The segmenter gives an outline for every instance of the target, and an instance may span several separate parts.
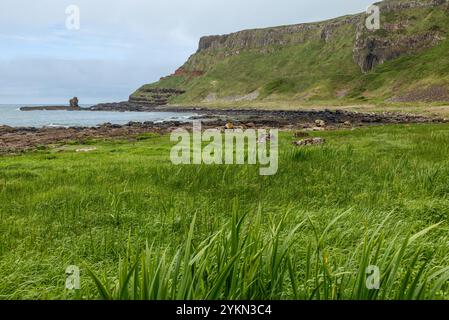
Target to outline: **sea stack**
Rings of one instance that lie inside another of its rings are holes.
[[[73,97],[75,98],[70,99],[70,108],[75,109],[80,109],[79,105],[79,101],[77,97]]]

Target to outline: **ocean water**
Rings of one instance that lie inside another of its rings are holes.
[[[107,123],[123,125],[131,121],[140,122],[150,121],[154,122],[175,121],[188,121],[195,114],[191,113],[157,112],[114,112],[92,111],[30,111],[26,112],[18,110],[21,107],[34,105],[0,105],[0,125],[7,125],[13,127],[67,127],[74,126],[91,127]],[[82,105],[82,107],[88,107],[91,105]]]

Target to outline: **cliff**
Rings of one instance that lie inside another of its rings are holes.
[[[129,97],[131,101],[153,104],[159,99],[161,88],[170,89],[170,94],[164,96],[163,102],[193,103],[200,102],[261,100],[291,100],[309,102],[400,101],[449,101],[449,61],[447,57],[449,22],[449,0],[387,0],[379,3],[381,22],[379,30],[369,31],[365,25],[368,15],[363,13],[320,22],[242,31],[226,35],[208,36],[200,38],[198,51],[189,58],[187,62],[172,75],[162,78],[159,82],[142,87]]]

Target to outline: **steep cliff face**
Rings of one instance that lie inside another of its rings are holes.
[[[221,36],[205,36],[200,39],[198,53],[208,50],[226,50],[228,55],[237,54],[244,50],[260,48],[266,48],[272,46],[286,46],[302,44],[309,40],[320,38],[326,42],[331,40],[337,30],[346,25],[356,26],[354,49],[354,60],[364,72],[370,71],[377,65],[404,55],[418,52],[436,45],[445,38],[445,32],[438,28],[426,30],[414,30],[408,35],[407,30],[412,28],[417,17],[412,15],[418,10],[429,9],[445,6],[449,2],[445,0],[427,0],[413,1],[396,0],[376,3],[380,9],[382,20],[381,30],[371,31],[366,28],[365,23],[367,16],[363,14],[340,18],[319,23],[302,24],[255,30],[248,30]]]
[[[287,46],[301,44],[305,43],[306,41],[320,38],[326,41],[330,39],[334,31],[345,25],[353,25],[360,21],[360,15],[355,15],[336,19],[320,23],[299,24],[295,25],[252,30],[247,30],[234,33],[228,35],[216,36],[207,36],[200,39],[198,52],[209,50],[224,49],[230,51],[247,50],[249,49],[264,48],[271,46]]]
[[[182,68],[187,70],[208,69],[213,66],[210,60],[206,62],[204,58],[212,55],[217,59],[221,59],[242,54],[249,51],[258,52],[262,54],[270,54],[280,49],[298,45],[302,45],[314,41],[322,41],[326,43],[336,38],[349,35],[345,32],[349,29],[355,29],[362,19],[363,14],[355,15],[338,18],[322,22],[292,25],[242,31],[226,35],[205,36],[200,39],[197,53],[191,56],[187,62]]]
[[[427,33],[405,36],[401,36],[396,39],[387,39],[383,37],[373,36],[363,37],[357,38],[354,50],[354,60],[361,68],[363,72],[368,72],[374,69],[378,65],[390,60],[394,59],[407,54],[412,54],[435,46],[443,39],[438,32],[427,32]]]
[[[446,30],[442,30],[437,24],[430,26],[430,28],[415,28],[419,23],[417,15],[421,16],[433,9],[440,7],[444,10],[447,9],[447,1],[443,0],[422,0],[418,1],[391,1],[378,3],[383,18],[380,30],[370,31],[365,27],[363,23],[359,23],[356,33],[354,51],[354,60],[361,68],[363,72],[368,72],[378,65],[404,55],[416,53],[435,46],[441,41],[445,39]]]
[[[176,88],[175,93],[164,99],[164,103],[170,101],[191,103],[196,102],[268,100],[329,101],[354,101],[378,99],[383,100],[393,100],[401,95],[406,97],[410,90],[416,90],[424,81],[426,85],[449,89],[449,82],[443,70],[449,63],[446,58],[436,53],[447,44],[446,38],[449,30],[449,0],[387,0],[377,4],[380,8],[381,30],[371,31],[364,26],[368,15],[363,13],[320,22],[242,31],[226,35],[201,37],[198,50],[181,68],[171,75],[154,84],[143,86],[131,96],[129,100],[154,103],[154,96],[160,94],[157,88]],[[402,83],[408,76],[403,66],[415,64],[414,70],[422,69],[422,61],[426,55],[436,55],[439,63],[418,72],[424,79],[414,78],[407,84]]]

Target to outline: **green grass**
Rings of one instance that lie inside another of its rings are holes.
[[[292,145],[292,133],[285,132],[281,135],[279,173],[271,177],[260,177],[256,166],[173,166],[169,160],[171,146],[168,136],[143,135],[138,141],[89,141],[98,149],[89,153],[75,153],[75,145],[0,158],[0,299],[81,299],[95,298],[134,299],[412,299],[448,299],[449,240],[447,220],[449,216],[449,125],[406,125],[376,127],[318,133],[328,140],[323,147],[297,148]],[[80,265],[82,289],[78,292],[65,291],[65,268],[70,265]],[[367,265],[378,265],[381,271],[381,291],[371,291],[364,287]]]

